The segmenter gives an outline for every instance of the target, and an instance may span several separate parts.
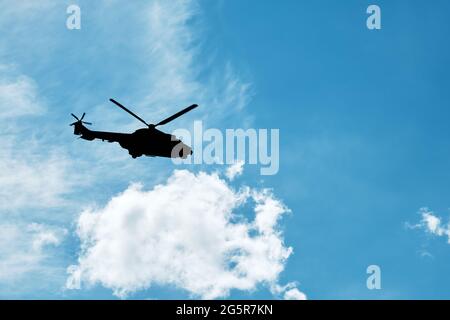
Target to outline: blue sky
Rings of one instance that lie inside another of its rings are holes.
[[[278,284],[294,283],[311,299],[450,299],[448,268],[450,261],[450,247],[445,236],[433,235],[424,224],[418,209],[428,206],[445,224],[449,222],[449,170],[448,123],[450,98],[448,72],[450,49],[447,39],[450,29],[448,1],[358,1],[226,1],[134,2],[126,5],[118,1],[46,1],[39,7],[25,0],[20,6],[10,1],[0,1],[0,93],[1,148],[6,151],[0,160],[3,169],[0,214],[4,234],[11,234],[11,240],[0,238],[0,254],[5,257],[0,276],[0,297],[31,298],[117,298],[110,286],[96,282],[74,290],[65,288],[68,267],[78,263],[82,241],[76,231],[81,211],[101,212],[108,202],[134,182],[142,182],[149,191],[157,184],[165,184],[175,168],[196,173],[227,169],[220,166],[193,165],[176,168],[168,160],[144,158],[134,161],[116,145],[78,140],[72,135],[70,113],[87,112],[86,119],[102,130],[132,131],[140,124],[107,102],[113,96],[146,119],[157,120],[191,103],[198,102],[201,108],[165,127],[168,132],[180,126],[189,128],[193,120],[203,120],[208,126],[218,128],[280,128],[280,172],[275,176],[260,176],[258,166],[244,166],[244,174],[226,185],[235,190],[246,184],[252,188],[271,188],[275,196],[291,210],[278,221],[286,245],[294,248],[278,278]],[[196,298],[195,291],[162,283],[134,291],[127,298]],[[263,280],[250,291],[231,288],[228,298],[278,298]],[[82,11],[82,29],[69,31],[65,27],[67,5],[77,3]],[[366,8],[374,2],[382,10],[382,29],[373,31],[366,29]],[[375,264],[382,270],[382,290],[366,289],[366,267]],[[13,113],[8,109],[11,102],[20,103]],[[48,183],[48,192],[42,192],[41,184]]]

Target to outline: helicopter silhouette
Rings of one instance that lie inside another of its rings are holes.
[[[70,126],[74,126],[74,134],[79,135],[81,139],[91,141],[95,139],[99,139],[103,141],[116,142],[123,148],[128,150],[130,154],[134,159],[143,155],[153,157],[181,158],[185,159],[188,155],[192,155],[192,149],[174,136],[160,131],[155,127],[166,124],[199,106],[194,104],[155,124],[149,124],[117,101],[113,99],[108,99],[113,103],[146,125],[148,127],[139,129],[132,133],[124,133],[97,131],[90,130],[83,124],[92,125],[92,123],[83,121],[86,114],[85,112],[80,119],[72,113],[71,114],[77,121],[73,122]]]

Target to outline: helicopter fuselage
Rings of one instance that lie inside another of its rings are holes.
[[[123,148],[128,150],[130,155],[134,158],[142,156],[176,158],[186,158],[187,156],[192,154],[192,149],[174,136],[163,132],[153,127],[139,129],[132,133],[122,133],[99,131],[90,130],[81,123],[76,123],[74,129],[74,135],[80,135],[81,139],[91,141],[95,139],[111,142],[117,142]]]

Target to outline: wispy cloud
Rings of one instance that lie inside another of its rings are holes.
[[[46,263],[51,251],[51,247],[59,246],[67,233],[67,230],[59,227],[48,225],[33,223],[0,223],[0,256],[2,257],[0,261],[0,284],[13,283],[28,274],[35,272],[49,271],[48,268],[52,268]]]
[[[44,108],[38,98],[37,87],[35,82],[30,78],[24,75],[22,75],[12,78],[7,75],[9,71],[7,66],[0,66],[0,72],[2,76],[0,79],[0,120],[28,115],[37,115],[44,112]]]
[[[252,88],[250,83],[242,79],[233,68],[230,60],[222,64],[205,60],[201,54],[203,32],[202,27],[196,18],[202,13],[197,1],[192,0],[170,1],[170,2],[158,0],[150,3],[148,12],[149,22],[147,33],[147,42],[148,50],[146,54],[149,62],[147,66],[149,75],[147,88],[148,92],[143,103],[148,106],[156,106],[167,114],[175,111],[186,104],[197,103],[204,107],[197,110],[205,119],[223,120],[236,115],[232,112],[240,112],[240,121],[245,118],[244,108],[250,102],[252,94]]]
[[[235,179],[235,178],[239,176],[243,173],[244,161],[240,160],[234,164],[228,167],[226,171],[226,175],[229,180],[231,181]]]
[[[12,76],[9,69],[4,68],[0,78],[0,146],[2,151],[0,155],[0,183],[2,187],[0,191],[0,211],[9,211],[23,208],[50,207],[61,205],[65,194],[69,193],[75,181],[71,177],[69,169],[70,161],[65,153],[57,146],[48,145],[42,135],[38,134],[38,128],[32,125],[36,119],[45,114],[46,108],[39,97],[38,88],[34,80],[25,75]]]
[[[407,223],[407,227],[413,229],[423,229],[428,233],[435,236],[447,238],[447,241],[450,245],[450,223],[442,223],[442,218],[438,216],[431,210],[425,207],[424,207],[419,210],[419,214],[421,215],[421,219],[420,223],[413,225]]]

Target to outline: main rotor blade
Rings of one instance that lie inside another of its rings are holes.
[[[83,124],[92,125],[92,123],[88,122],[82,121]]]
[[[72,113],[71,114],[78,122],[80,119]]]
[[[125,107],[121,104],[115,100],[114,99],[110,99],[111,102],[115,104],[122,109],[133,116],[137,119],[142,122],[146,125],[149,126],[149,124],[148,124],[141,118]]]
[[[87,113],[83,113],[82,118],[81,116],[80,121],[83,120],[86,114]]]
[[[163,125],[168,123],[179,117],[184,114],[199,106],[196,104],[194,104],[190,106],[169,117],[164,120],[163,120],[154,126],[156,126]]]

